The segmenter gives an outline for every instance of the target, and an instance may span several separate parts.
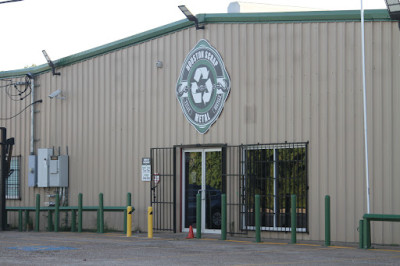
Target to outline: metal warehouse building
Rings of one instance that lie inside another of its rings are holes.
[[[254,195],[261,195],[261,227],[264,238],[290,239],[290,194],[297,195],[297,238],[301,240],[324,240],[324,197],[331,196],[332,241],[358,242],[358,222],[367,211],[364,148],[363,96],[360,11],[326,11],[312,12],[233,14],[200,14],[198,27],[186,19],[55,61],[53,70],[48,64],[26,69],[0,72],[0,126],[8,128],[8,136],[16,137],[11,166],[14,170],[8,179],[7,206],[34,206],[36,194],[41,194],[42,205],[52,205],[54,195],[59,193],[62,205],[77,205],[79,192],[83,194],[84,205],[98,205],[99,193],[104,193],[104,205],[116,206],[126,205],[126,194],[131,191],[134,208],[133,227],[137,230],[147,231],[147,206],[154,207],[154,226],[155,230],[187,231],[190,225],[195,227],[196,193],[202,193],[202,232],[217,233],[221,230],[221,194],[227,194],[227,233],[249,235],[254,233]],[[365,11],[365,50],[371,213],[400,214],[400,115],[400,57],[400,33],[397,21],[392,21],[386,10]],[[373,223],[372,238],[375,243],[400,244],[400,225],[396,223]],[[122,230],[122,216],[106,213],[105,223],[108,228]],[[96,214],[84,213],[84,228],[95,227]],[[72,219],[64,213],[59,222],[69,227]],[[18,217],[10,212],[7,223],[16,226]],[[14,101],[16,91],[30,96]],[[17,117],[8,120],[31,103],[35,103]],[[42,220],[46,221],[46,213],[42,212]]]

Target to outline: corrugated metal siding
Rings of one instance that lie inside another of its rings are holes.
[[[59,69],[61,76],[57,77],[47,73],[37,77],[37,98],[45,101],[37,107],[37,141],[35,148],[60,147],[64,154],[67,145],[70,157],[70,205],[76,205],[78,192],[84,193],[84,205],[96,205],[99,193],[103,191],[106,205],[125,205],[127,192],[132,192],[135,209],[134,224],[144,231],[146,227],[146,209],[149,204],[149,184],[141,181],[141,157],[148,157],[152,147],[166,147],[178,144],[193,144],[224,143],[231,145],[243,144],[309,141],[309,234],[298,235],[302,239],[324,239],[324,196],[330,194],[332,204],[332,241],[358,242],[357,223],[366,211],[364,157],[360,22],[321,22],[317,23],[226,24],[210,24],[203,30],[187,29]],[[366,49],[368,109],[372,213],[400,213],[399,174],[400,145],[396,138],[400,134],[399,103],[399,31],[395,22],[366,22]],[[201,38],[207,39],[221,54],[231,79],[232,88],[220,118],[205,135],[199,134],[186,120],[176,99],[175,88],[182,62],[190,51]],[[16,119],[0,124],[9,128],[9,134],[17,138],[17,153],[21,154],[25,165],[24,173],[22,201],[7,201],[9,205],[33,205],[35,192],[44,194],[44,189],[27,188],[27,156],[29,152],[29,112]],[[388,244],[400,242],[400,225],[378,223],[373,225],[373,241]],[[1,117],[6,116],[22,108],[11,106],[10,101],[1,94]],[[50,99],[46,96],[56,89],[63,89],[66,100]],[[107,217],[106,223],[113,227],[119,227],[121,220]],[[267,237],[285,238],[289,236],[268,232]],[[162,61],[165,66],[159,70],[155,67],[156,61]]]

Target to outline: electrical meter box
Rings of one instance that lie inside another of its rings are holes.
[[[68,155],[63,155],[53,156],[53,149],[38,149],[37,164],[37,183],[38,187],[68,187],[69,167],[69,159]]]
[[[50,156],[49,171],[50,175],[49,176],[49,187],[68,187],[68,164],[69,160],[68,155],[61,155],[57,156]]]
[[[50,158],[53,154],[53,150],[51,149],[38,149],[37,166],[37,183],[38,187],[49,187],[49,174]]]

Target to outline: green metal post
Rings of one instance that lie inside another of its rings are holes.
[[[260,215],[260,195],[255,195],[255,219],[256,241],[257,243],[261,242],[261,232],[260,227],[261,229],[260,220],[261,222]]]
[[[82,193],[79,193],[78,196],[78,231],[79,233],[82,232]]]
[[[103,197],[103,193],[100,193],[99,196],[99,228],[99,233],[104,233],[104,212]]]
[[[124,234],[127,234],[127,220],[128,216],[127,215],[127,210],[126,208],[123,212],[124,217],[123,226],[124,230]],[[132,218],[133,217],[129,218],[132,219]]]
[[[359,248],[362,249],[363,247],[363,230],[364,224],[363,220],[360,220],[359,223],[359,229],[358,227],[359,233]]]
[[[196,196],[196,238],[199,239],[201,238],[201,204],[201,193],[198,193]]]
[[[59,222],[59,196],[58,192],[55,196],[55,217],[54,228],[54,232],[58,232]]]
[[[226,194],[222,194],[221,197],[221,240],[226,240],[227,222],[226,198]]]
[[[95,232],[100,233],[100,213],[99,206],[97,210],[96,214],[97,212],[96,219],[96,225],[97,231]]]
[[[48,231],[50,231],[50,232],[54,230],[53,225],[53,212],[54,211],[50,210],[48,212]]]
[[[325,246],[329,246],[331,245],[331,241],[330,236],[331,238],[330,221],[330,196],[328,195],[326,195],[325,200]]]
[[[370,225],[370,221],[368,219],[364,219],[363,232],[363,244],[364,242],[363,248],[365,249],[369,249],[371,246],[371,236]]]
[[[366,229],[367,235],[365,236],[367,241],[367,249],[371,248],[371,225],[370,220],[365,219],[367,220],[366,225]]]
[[[28,231],[29,229],[29,210],[25,210],[25,230]]]
[[[36,218],[35,221],[35,232],[39,232],[40,215],[40,194],[37,194],[36,197],[36,201],[35,218]]]
[[[71,213],[72,217],[71,218],[71,232],[75,232],[76,230],[76,210],[72,210]]]
[[[366,227],[367,229],[366,224],[367,223],[366,219],[363,219],[363,228],[362,226],[363,232],[362,230],[363,234],[363,238],[362,236],[363,244],[363,249],[366,249],[367,247],[367,243],[366,234],[367,236]]]
[[[23,219],[22,210],[18,210],[18,230],[21,231],[23,230],[23,221],[22,221]]]
[[[296,212],[296,195],[291,195],[291,244],[295,244],[296,242],[296,225],[297,221]]]

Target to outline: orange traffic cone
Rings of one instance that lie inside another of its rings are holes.
[[[194,238],[193,229],[191,225],[189,228],[189,232],[187,237],[185,238],[188,239],[193,239]]]

